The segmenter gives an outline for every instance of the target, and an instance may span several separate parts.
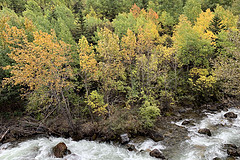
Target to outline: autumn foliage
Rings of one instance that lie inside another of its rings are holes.
[[[92,122],[99,122],[107,120],[116,121],[109,126],[116,129],[120,126],[110,126],[114,124],[118,125],[119,119],[118,115],[123,112],[126,117],[126,122],[138,121],[141,127],[153,127],[155,122],[160,115],[170,115],[176,106],[184,105],[200,106],[205,103],[220,101],[228,97],[239,98],[239,24],[239,19],[236,2],[230,3],[217,2],[213,4],[207,1],[188,0],[162,1],[155,0],[147,1],[105,1],[101,0],[97,1],[87,0],[83,3],[63,0],[47,2],[32,0],[21,5],[21,10],[17,10],[16,4],[0,3],[3,7],[0,11],[0,68],[2,86],[0,90],[1,94],[10,92],[12,86],[18,86],[18,92],[26,102],[27,112],[36,114],[39,119],[45,119],[52,115],[65,115],[69,121],[70,126],[73,127],[73,119],[85,121],[91,119]],[[2,97],[10,97],[6,94]]]

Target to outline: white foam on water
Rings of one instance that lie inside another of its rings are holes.
[[[20,143],[15,147],[4,150],[1,150],[0,155],[0,160],[62,160],[59,158],[54,158],[51,151],[54,146],[61,142],[65,143],[71,152],[71,154],[61,159],[64,160],[154,160],[155,158],[150,157],[148,153],[143,153],[131,152],[126,149],[120,147],[105,143],[100,143],[92,141],[82,140],[77,142],[70,139],[58,138],[40,138],[35,140],[31,140]],[[143,144],[139,144],[139,148],[148,148],[147,146],[160,147],[159,144],[155,144],[150,140],[146,140]]]
[[[133,144],[136,148],[136,149],[140,151],[142,150],[146,151],[144,150],[154,150],[152,149],[164,150],[166,148],[162,143],[161,141],[157,142],[156,142],[149,138],[150,139],[146,139],[143,143],[135,143],[131,142],[130,144]]]
[[[223,158],[227,156],[227,152],[223,150],[223,144],[234,144],[240,147],[240,110],[235,108],[227,111],[222,111],[218,113],[212,114],[214,113],[206,113],[207,117],[202,120],[198,123],[191,127],[181,125],[182,121],[175,124],[188,128],[190,139],[182,143],[181,147],[179,148],[180,152],[174,155],[170,160],[211,160],[216,157]],[[203,135],[198,133],[198,129],[207,128],[211,130],[212,136]],[[238,118],[230,120],[224,117],[224,114],[228,112],[233,112],[238,115]]]

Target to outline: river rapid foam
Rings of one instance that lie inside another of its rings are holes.
[[[224,117],[224,115],[227,111],[223,111],[215,113],[212,113],[205,111],[206,117],[199,121],[191,120],[194,121],[193,125],[181,125],[184,120],[177,122],[172,122],[177,125],[184,127],[188,130],[189,139],[177,145],[173,148],[169,148],[160,142],[155,142],[150,139],[148,139],[142,142],[129,142],[135,145],[137,152],[130,152],[122,146],[108,143],[100,143],[92,141],[83,140],[79,141],[74,141],[69,139],[49,137],[51,138],[40,138],[19,143],[15,145],[8,143],[0,146],[0,160],[154,160],[155,158],[149,156],[149,152],[138,152],[141,150],[150,150],[157,149],[161,150],[168,159],[169,160],[213,160],[216,156],[224,160],[227,156],[226,150],[223,149],[224,144],[234,144],[240,147],[240,109],[234,108],[228,110],[228,112],[233,112],[238,115],[238,118],[231,120]],[[60,142],[64,142],[71,152],[71,154],[61,159],[53,157],[52,148]],[[207,128],[211,130],[212,136],[203,135],[198,133],[197,131],[202,128]]]

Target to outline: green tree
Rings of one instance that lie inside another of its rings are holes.
[[[240,95],[240,87],[239,83],[240,77],[240,50],[240,35],[239,31],[231,31],[228,36],[228,37],[227,41],[231,43],[225,43],[229,45],[225,45],[226,53],[222,52],[214,62],[214,68],[215,68],[214,72],[216,75],[217,79],[220,83],[221,88],[224,94],[229,96],[236,96],[238,99]]]
[[[199,0],[187,0],[187,1],[184,7],[183,8],[184,12],[183,12],[184,14],[193,25],[197,19],[197,18],[202,11],[201,8],[201,4]]]
[[[209,67],[209,59],[211,56],[213,52],[213,48],[211,44],[212,42],[211,38],[207,37],[204,38],[202,32],[198,32],[198,27],[193,28],[190,23],[184,15],[180,16],[180,21],[178,25],[176,27],[176,31],[174,35],[175,46],[178,50],[178,57],[182,65],[188,66],[189,70],[192,67],[199,67],[204,68]],[[205,32],[204,29],[203,32]]]
[[[232,5],[231,10],[234,15],[240,15],[240,1],[238,0],[233,0],[233,1]]]
[[[182,0],[150,0],[148,3],[148,9],[152,9],[156,12],[157,12],[158,15],[161,15],[164,11],[169,13],[174,19],[176,22],[178,19],[178,18],[183,12],[184,1]]]

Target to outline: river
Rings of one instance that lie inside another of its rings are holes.
[[[155,142],[150,139],[148,139],[142,142],[130,142],[136,146],[137,150],[156,149],[154,148],[160,149],[169,160],[212,160],[216,157],[223,158],[227,158],[227,154],[222,145],[231,143],[240,146],[240,109],[229,109],[229,111],[236,113],[238,118],[231,120],[224,118],[225,111],[214,113],[205,112],[206,117],[199,121],[195,121],[193,125],[185,126],[189,132],[188,136],[191,137],[187,140],[170,148],[159,142]],[[54,158],[50,149],[60,142],[64,142],[72,153],[69,155],[63,158],[63,160],[154,160],[155,158],[150,157],[148,152],[131,152],[124,148],[118,145],[82,140],[77,142],[70,139],[58,138],[51,137],[49,138],[40,138],[19,143],[15,145],[8,143],[0,146],[0,160],[58,160]],[[212,131],[212,136],[203,135],[196,132],[201,128],[208,128]],[[172,122],[182,127],[183,120],[178,122]]]

